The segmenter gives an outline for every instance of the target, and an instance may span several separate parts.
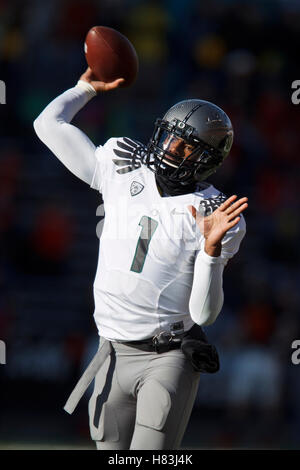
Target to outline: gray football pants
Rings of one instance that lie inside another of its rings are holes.
[[[124,344],[112,342],[113,351],[96,375],[95,380],[94,390],[89,402],[89,416],[91,436],[99,450],[150,449],[178,449],[180,445],[188,423],[197,392],[200,373],[194,371],[190,363],[179,349],[160,354],[142,351]]]

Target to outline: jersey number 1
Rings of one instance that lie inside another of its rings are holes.
[[[150,242],[153,235],[158,225],[157,221],[147,216],[142,216],[140,220],[139,224],[142,228],[140,236],[138,240],[134,256],[130,270],[139,273],[142,271]]]

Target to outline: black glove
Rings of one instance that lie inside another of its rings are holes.
[[[218,353],[214,345],[209,344],[205,334],[200,326],[195,324],[186,334],[183,338],[181,344],[181,349],[184,354],[190,361],[195,371],[199,372],[214,373],[218,371],[220,367]]]

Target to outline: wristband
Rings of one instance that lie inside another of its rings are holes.
[[[77,86],[86,91],[90,96],[91,97],[93,97],[97,95],[97,93],[93,86],[89,83],[85,81],[81,80],[79,80],[76,85]]]

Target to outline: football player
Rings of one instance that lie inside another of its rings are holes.
[[[221,311],[224,297],[222,285],[223,269],[238,250],[245,233],[245,223],[242,213],[247,208],[247,198],[234,195],[228,198],[205,180],[220,166],[229,153],[233,139],[233,129],[229,118],[224,111],[212,103],[197,99],[189,99],[173,105],[162,119],[156,121],[153,134],[146,146],[129,137],[111,138],[103,145],[96,147],[82,131],[70,123],[77,112],[99,93],[119,88],[122,78],[110,83],[99,82],[88,67],[76,85],[53,100],[33,123],[38,136],[71,172],[102,194],[105,215],[94,287],[95,310],[94,315],[100,338],[99,350],[72,393],[65,407],[66,411],[72,412],[91,381],[95,378],[94,391],[89,402],[89,412],[91,436],[99,449],[174,449],[180,446],[196,396],[201,372],[215,372],[219,368],[217,351],[208,342],[201,328],[214,322]]]

